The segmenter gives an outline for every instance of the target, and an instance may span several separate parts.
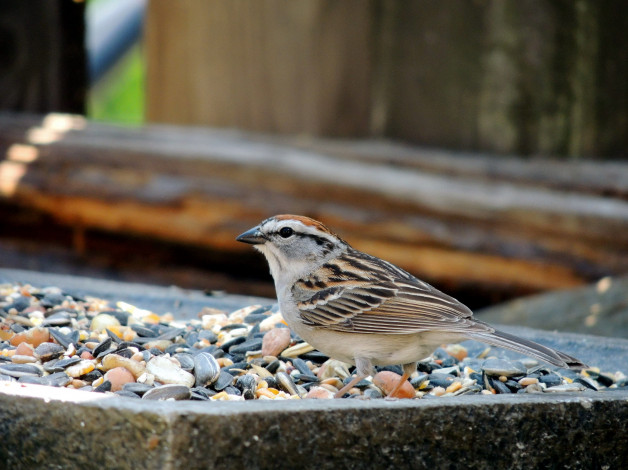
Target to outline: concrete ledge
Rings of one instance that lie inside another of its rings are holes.
[[[0,388],[0,459],[10,468],[118,468],[122,469],[271,468],[362,468],[368,464],[369,468],[547,468],[551,467],[598,468],[620,468],[628,456],[628,391],[551,396],[527,394],[523,395],[469,396],[444,399],[406,401],[296,400],[277,402],[165,402],[151,403],[114,397],[93,399],[94,393],[66,390],[61,398],[44,398],[50,391],[40,386],[3,383]]]
[[[620,468],[628,459],[628,390],[567,394],[481,395],[402,401],[306,400],[240,402],[149,402],[68,389],[59,389],[19,383],[0,382],[0,461],[8,468],[114,468],[127,469],[264,468],[364,468],[532,468],[537,467]],[[39,285],[52,285],[113,300],[122,299],[156,311],[195,315],[204,305],[230,309],[265,300],[246,297],[208,297],[198,292],[0,269],[0,282],[19,281]],[[628,340],[546,332],[517,328],[509,331],[562,349],[594,364],[603,360],[606,369],[628,371]]]

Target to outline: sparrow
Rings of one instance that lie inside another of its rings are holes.
[[[494,346],[506,348],[563,368],[587,368],[581,361],[564,353],[542,345],[498,330],[486,323],[475,319],[471,310],[460,302],[393,264],[355,249],[320,222],[304,216],[292,215],[276,215],[236,237],[237,241],[251,244],[266,257],[274,282],[280,310],[289,327],[312,346],[332,358],[355,365],[356,376],[335,395],[339,399],[358,382],[375,373],[374,366],[402,365],[403,375],[388,396],[393,396],[416,368],[419,361],[428,357],[439,345],[472,339]]]

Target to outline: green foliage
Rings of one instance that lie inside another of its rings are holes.
[[[140,124],[144,122],[145,95],[145,71],[141,43],[133,47],[98,83],[93,86],[88,95],[88,118],[96,120],[105,121],[129,125]]]

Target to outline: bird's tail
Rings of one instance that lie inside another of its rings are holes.
[[[564,353],[529,340],[512,335],[492,328],[487,325],[490,329],[487,331],[481,331],[469,333],[470,339],[474,339],[494,346],[506,348],[560,367],[579,369],[588,368],[588,366],[577,359]]]

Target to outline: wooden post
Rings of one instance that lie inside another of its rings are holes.
[[[0,1],[0,33],[3,51],[0,55],[0,109],[38,113],[55,111],[60,112],[83,113],[85,109],[85,99],[87,84],[87,70],[84,43],[84,3],[65,0]]]

